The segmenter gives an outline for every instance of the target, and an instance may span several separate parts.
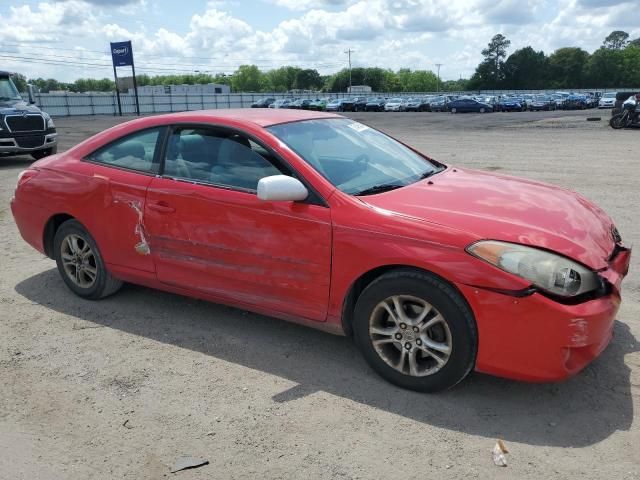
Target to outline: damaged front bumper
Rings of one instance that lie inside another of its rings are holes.
[[[479,338],[476,370],[488,374],[526,381],[539,382],[559,381],[576,374],[598,356],[607,346],[612,338],[614,321],[621,302],[620,285],[628,270],[631,250],[620,247],[606,270],[598,272],[608,283],[609,291],[607,295],[576,304],[563,304],[539,293],[533,293],[527,296],[519,297],[462,284],[457,285],[468,301],[476,316]]]

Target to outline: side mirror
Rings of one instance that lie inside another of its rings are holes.
[[[257,195],[260,200],[267,201],[301,201],[306,199],[309,193],[305,186],[297,179],[286,175],[274,175],[259,179],[257,187]]]
[[[28,85],[28,98],[29,104],[34,104],[36,103],[35,98],[35,90],[33,85],[29,84]]]

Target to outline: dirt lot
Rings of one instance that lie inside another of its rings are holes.
[[[430,396],[401,390],[380,380],[366,365],[349,340],[250,313],[130,285],[115,296],[99,302],[86,302],[72,295],[59,279],[54,262],[33,251],[19,236],[8,207],[18,172],[30,164],[29,158],[0,159],[0,479],[165,478],[176,456],[193,455],[208,459],[208,466],[175,474],[180,479],[229,478],[562,478],[640,478],[640,343],[640,254],[633,257],[631,272],[624,285],[624,300],[615,329],[615,339],[602,356],[578,376],[561,384],[531,385],[474,374],[452,391]],[[615,219],[626,242],[640,244],[638,213],[640,202],[640,131],[614,131],[605,124],[609,112],[545,112],[479,115],[358,113],[355,117],[409,142],[443,162],[539,179],[577,190],[602,206]],[[63,149],[120,120],[110,117],[57,119]],[[496,438],[503,438],[511,452],[506,470],[493,466],[490,453]],[[603,122],[585,122],[586,115],[602,115]]]

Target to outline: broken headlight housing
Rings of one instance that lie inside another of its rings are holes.
[[[596,290],[601,285],[597,274],[584,266],[562,256],[540,249],[517,244],[499,241],[487,240],[477,242],[466,248],[469,253],[505,271],[530,281],[534,286],[549,293],[563,297],[575,297]]]

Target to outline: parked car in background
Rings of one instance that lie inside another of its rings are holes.
[[[387,112],[402,112],[406,110],[407,101],[403,98],[399,97],[395,97],[390,99],[385,103],[384,110]]]
[[[310,108],[311,100],[307,99],[299,99],[292,102],[291,103],[288,108],[295,109],[309,110]]]
[[[405,110],[409,112],[424,112],[429,111],[430,106],[427,98],[421,97],[416,98],[411,98],[407,100]]]
[[[348,99],[340,98],[338,99],[333,99],[329,102],[327,102],[325,109],[327,111],[335,111],[339,112],[350,111],[353,109],[353,102],[350,102]]]
[[[448,105],[451,100],[449,96],[442,95],[434,97],[430,100],[429,107],[430,111],[435,112],[443,112],[448,111]]]
[[[127,282],[286,319],[337,334],[350,335],[372,369],[397,386],[424,392],[452,388],[474,370],[524,381],[551,382],[575,375],[607,348],[621,302],[621,284],[628,271],[631,254],[607,213],[582,196],[554,185],[441,164],[374,129],[339,115],[295,110],[224,109],[145,116],[100,133],[57,156],[41,160],[20,173],[10,207],[21,237],[41,254],[55,260],[61,280],[73,294],[87,301],[112,296]],[[234,343],[257,322],[240,318],[229,332]],[[324,340],[315,353],[318,372],[333,360]],[[272,331],[260,346],[274,356],[282,349]],[[149,300],[147,290],[128,290],[124,302]],[[47,276],[39,280],[57,296],[65,295]],[[260,318],[260,330],[266,332],[272,321]],[[184,324],[185,335],[201,335],[197,331]],[[52,331],[64,332],[66,326],[52,325]],[[430,403],[450,400],[459,391]],[[352,372],[370,373],[355,365]]]
[[[354,103],[353,107],[353,111],[358,112],[367,110],[366,109],[366,105],[368,101],[366,97],[360,97],[362,96],[358,97],[355,97],[352,99]]]
[[[279,109],[282,108],[288,108],[289,104],[293,101],[290,99],[279,99],[269,105],[269,108]]]
[[[451,113],[468,113],[472,112],[481,113],[493,112],[493,108],[492,106],[482,102],[480,102],[472,98],[460,98],[449,103],[448,107]]]
[[[549,95],[535,95],[532,101],[529,103],[528,108],[529,111],[547,111],[556,110],[556,104],[553,98]]]
[[[534,99],[535,95],[533,94],[523,94],[519,97],[523,99],[524,110],[528,110],[530,105]]]
[[[599,101],[598,106],[599,109],[610,109],[614,107],[616,99],[616,93],[618,92],[607,92],[603,93]]]
[[[268,97],[266,98],[262,98],[253,103],[252,102],[251,108],[268,108],[271,104],[275,102],[275,98]]]
[[[569,97],[570,93],[564,92],[555,92],[557,93],[551,95],[554,99],[556,104],[556,108],[558,109],[562,109],[567,98]]]
[[[384,111],[385,102],[386,102],[384,98],[380,97],[377,97],[373,98],[369,98],[365,106],[365,111],[374,111],[378,112],[380,111]]]
[[[589,108],[589,102],[586,95],[582,94],[570,94],[565,100],[563,104],[563,109],[568,110],[581,110]]]
[[[342,111],[355,111],[355,99],[352,97],[342,98]]]
[[[517,111],[521,112],[524,111],[525,105],[524,100],[518,97],[510,97],[505,96],[498,101],[496,105],[496,110],[503,112],[508,112]]]
[[[322,99],[316,99],[311,101],[309,105],[309,110],[322,111],[326,110],[326,105],[329,100],[332,100],[329,98],[324,98]]]

